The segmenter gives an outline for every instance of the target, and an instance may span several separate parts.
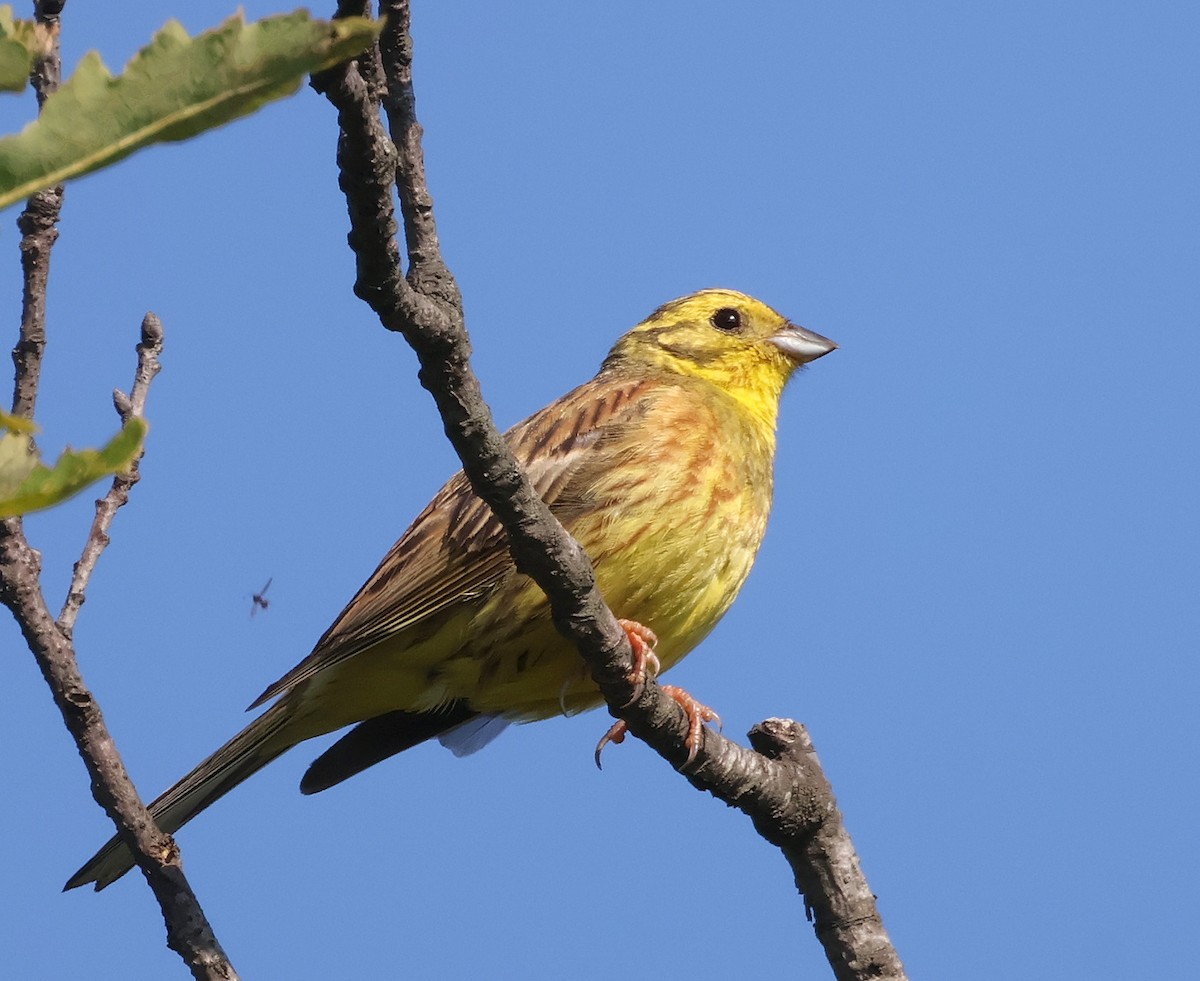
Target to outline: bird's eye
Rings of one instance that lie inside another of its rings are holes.
[[[742,325],[741,316],[738,310],[731,308],[721,308],[711,316],[710,321],[713,326],[722,331],[731,333],[740,329]]]

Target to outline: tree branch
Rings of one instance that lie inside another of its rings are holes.
[[[74,740],[91,779],[93,797],[113,821],[146,876],[163,912],[169,947],[179,953],[196,978],[205,981],[230,981],[238,977],[216,938],[180,866],[179,852],[172,838],[158,830],[125,769],[99,707],[81,675],[70,635],[90,574],[107,540],[106,530],[117,508],[123,503],[137,477],[117,475],[107,498],[97,502],[97,516],[82,557],[77,563],[68,600],[58,623],[52,618],[40,586],[40,556],[27,542],[19,517],[0,521],[0,601],[12,612]],[[158,369],[156,357],[161,347],[161,325],[151,313],[143,322],[143,340],[139,347],[139,363],[131,398],[116,400],[128,402],[128,412],[143,411],[148,384]]]
[[[806,912],[838,981],[906,978],[903,966],[884,928],[874,896],[861,869],[858,857],[806,728],[793,720],[769,719],[754,727],[749,734],[752,748],[774,763],[773,774],[785,773],[789,786],[781,787],[766,800],[767,810],[757,807],[747,811],[761,835],[780,848],[793,871],[798,890],[804,896]],[[776,803],[786,801],[786,808],[775,810]]]
[[[20,247],[23,276],[22,315],[18,341],[12,352],[15,374],[12,413],[33,419],[46,340],[44,331],[50,252],[58,236],[57,226],[64,193],[63,185],[59,185],[36,194],[28,201],[17,222],[22,238]],[[30,76],[40,110],[47,97],[59,87],[61,71],[59,12],[62,6],[61,0],[39,0],[35,5],[35,20],[45,32],[47,44],[41,56],[34,60]]]
[[[144,449],[126,472],[115,476],[107,494],[96,502],[96,514],[80,559],[75,563],[66,601],[56,621],[59,629],[70,639],[80,609],[86,598],[86,590],[97,562],[110,540],[107,533],[118,509],[127,503],[131,489],[140,479],[139,465]],[[158,359],[163,347],[162,323],[154,313],[147,313],[141,325],[141,342],[137,345],[138,361],[134,384],[128,397],[118,389],[113,392],[114,404],[123,424],[133,416],[142,417],[150,383],[162,368]]]
[[[457,287],[441,256],[426,179],[411,79],[412,45],[408,0],[383,0],[380,11],[387,19],[376,56],[330,70],[313,83],[338,108],[340,184],[347,197],[357,269],[356,294],[371,305],[387,329],[402,332],[419,357],[421,384],[433,395],[449,437],[474,488],[504,524],[517,567],[534,579],[547,595],[557,627],[578,647],[613,714],[679,770],[687,760],[685,712],[651,681],[638,689],[629,682],[631,662],[628,641],[597,590],[590,560],[537,497],[496,428],[469,364],[470,348]],[[782,849],[792,868],[838,981],[904,977],[903,969],[888,940],[829,788],[806,736],[755,736],[757,752],[740,746],[706,728],[701,750],[684,775],[691,783],[749,814],[760,833]],[[401,277],[392,203],[392,178],[383,167],[394,158],[409,261],[407,277]],[[392,142],[385,148],[379,118],[381,103],[387,114]],[[383,93],[367,81],[381,62],[386,82]],[[775,733],[796,723],[764,722]]]
[[[51,617],[39,585],[40,558],[24,538],[18,518],[0,522],[0,601],[12,611],[82,757],[91,779],[93,796],[113,820],[147,878],[163,912],[169,946],[183,957],[195,978],[215,981],[237,977],[214,935],[180,867],[178,850],[171,837],[158,830],[130,780],[97,704],[79,672],[72,642]]]
[[[230,981],[237,978],[182,871],[174,839],[158,830],[131,782],[96,701],[82,679],[70,635],[90,576],[107,540],[107,528],[137,478],[136,465],[130,475],[116,477],[107,497],[97,503],[97,515],[80,561],[76,564],[69,595],[58,622],[51,616],[40,586],[40,554],[28,544],[19,517],[0,521],[0,600],[13,614],[74,740],[91,779],[93,796],[111,818],[145,874],[163,912],[168,944],[188,965],[194,978],[206,981]],[[31,419],[35,408],[45,347],[46,298],[51,251],[56,239],[63,188],[59,187],[33,196],[18,221],[22,237],[23,302],[19,340],[12,354],[15,368],[13,412]],[[138,367],[130,397],[120,394],[115,400],[122,417],[143,412],[148,385],[157,372],[162,339],[161,325],[151,313],[143,322]],[[50,39],[45,55],[34,64],[31,75],[40,105],[57,86],[61,68],[58,39],[61,0],[43,0],[35,5],[35,17]]]

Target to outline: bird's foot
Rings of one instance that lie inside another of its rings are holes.
[[[633,620],[618,619],[617,621],[627,636],[632,652],[632,667],[627,676],[628,682],[639,690],[629,704],[640,694],[640,689],[648,679],[656,678],[661,669],[660,661],[654,651],[657,641],[657,635],[647,627]],[[575,674],[567,678],[560,687],[558,700],[560,709],[564,716],[570,716],[566,698],[571,687],[581,681],[591,680],[586,666],[580,665]]]
[[[640,688],[649,679],[656,678],[662,668],[654,649],[658,641],[657,635],[649,628],[633,620],[618,619],[618,623],[624,631],[629,641],[633,657],[633,665],[628,677],[629,683]]]
[[[707,723],[715,721],[720,728],[721,722],[719,715],[711,708],[701,703],[683,689],[672,685],[662,685],[660,689],[683,708],[688,718],[688,730],[685,742],[688,754],[683,767],[688,767],[694,760],[699,750],[703,726]],[[608,743],[619,744],[623,742],[628,730],[627,724],[621,719],[613,724],[600,741],[595,749],[595,760],[597,767],[601,769],[601,753]]]

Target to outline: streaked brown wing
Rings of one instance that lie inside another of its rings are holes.
[[[472,601],[494,588],[514,569],[505,534],[489,508],[475,495],[461,470],[438,492],[303,661],[268,688],[249,707],[254,708],[324,670],[397,634]],[[653,382],[620,379],[603,373],[510,429],[505,436],[535,489],[569,529],[572,516],[585,506],[573,478],[593,460],[598,445],[645,413]]]

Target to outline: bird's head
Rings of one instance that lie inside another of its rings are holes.
[[[605,367],[652,368],[703,379],[724,390],[751,411],[773,424],[783,388],[796,368],[833,350],[837,345],[823,336],[795,325],[768,306],[747,295],[727,289],[708,289],[664,304],[617,342],[605,361]]]

